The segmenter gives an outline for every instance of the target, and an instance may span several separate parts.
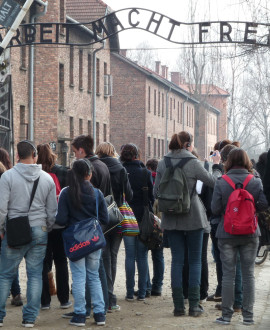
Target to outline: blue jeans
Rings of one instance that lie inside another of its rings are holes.
[[[139,240],[138,236],[124,236],[125,252],[126,253],[125,260],[126,282],[127,297],[133,297],[134,293],[135,279],[135,262],[137,259],[137,264],[139,277],[138,284],[139,292],[138,296],[141,298],[144,298],[146,294],[147,281],[148,273],[148,248]]]
[[[242,313],[245,320],[253,320],[253,308],[255,300],[255,285],[254,272],[255,260],[257,253],[259,238],[246,237],[242,237],[221,239],[218,239],[218,243],[222,264],[223,271],[222,286],[222,314],[225,320],[230,320],[233,314],[234,293],[235,274],[236,272],[237,256],[239,252],[242,273],[243,291]]]
[[[28,281],[27,284],[27,303],[23,308],[23,319],[29,322],[34,322],[39,313],[42,287],[42,280],[43,260],[45,256],[47,241],[47,232],[43,231],[41,226],[31,227],[32,231],[32,242],[24,246],[13,248],[9,248],[7,245],[6,236],[2,242],[2,248],[0,262],[0,319],[4,318],[6,314],[5,306],[7,298],[9,294],[12,282],[17,274],[19,265],[22,259],[25,258],[26,264],[26,269]]]
[[[82,315],[86,315],[86,310],[85,289],[87,285],[90,292],[93,309],[94,313],[105,313],[105,308],[102,289],[100,280],[99,275],[99,268],[101,252],[101,249],[100,249],[79,260],[74,262],[70,261],[70,267],[72,274],[72,290],[74,301],[74,313]]]
[[[148,272],[147,289],[147,290],[156,292],[161,294],[162,290],[164,274],[164,266],[165,268],[164,261],[163,248],[158,248],[160,249],[153,249],[151,250],[153,265],[153,274],[152,283],[151,283],[149,270]]]
[[[173,230],[168,230],[167,233],[172,256],[171,271],[171,288],[183,288],[182,277],[182,273],[184,264],[185,250],[185,240],[186,240],[188,252],[189,276],[189,288],[199,287],[201,278],[201,259],[203,236],[203,229],[196,230],[187,231]]]

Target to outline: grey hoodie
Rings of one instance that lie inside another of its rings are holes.
[[[37,188],[29,213],[29,221],[31,227],[38,226],[46,226],[48,231],[50,231],[55,221],[55,217],[57,209],[56,190],[54,182],[50,175],[43,171],[41,165],[33,164],[29,164],[18,163],[14,167],[3,174],[0,180],[0,234],[4,233],[5,229],[6,216],[13,218],[27,215],[29,207],[30,199],[34,181],[39,177],[39,180]]]

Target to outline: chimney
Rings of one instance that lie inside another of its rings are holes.
[[[171,81],[175,84],[179,86],[180,86],[181,82],[181,77],[180,72],[171,72]]]
[[[161,66],[162,70],[162,74],[161,74],[164,79],[166,75],[166,66],[164,65]]]
[[[124,56],[125,57],[126,57],[127,51],[126,49],[121,49],[120,51],[120,55]]]
[[[166,65],[165,68],[165,79],[169,80],[168,79],[168,69],[169,69]]]
[[[159,61],[155,61],[155,72],[158,74],[160,74],[161,69],[160,71],[161,67],[161,62]]]

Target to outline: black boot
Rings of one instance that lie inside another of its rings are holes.
[[[200,298],[200,287],[192,287],[194,288],[189,288],[188,298],[189,300],[189,316],[199,317],[204,311],[202,306],[199,304]]]
[[[183,289],[181,288],[172,288],[172,294],[174,305],[174,316],[181,316],[185,315],[184,299],[183,294]]]

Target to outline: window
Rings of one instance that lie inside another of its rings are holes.
[[[70,138],[72,138],[73,140],[74,136],[74,118],[72,117],[70,117]]]
[[[164,141],[162,138],[161,149],[161,155],[163,158],[164,154]]]
[[[162,117],[164,117],[164,93],[162,93]]]
[[[70,46],[70,56],[69,71],[70,71],[69,74],[69,82],[70,86],[74,86],[74,47],[72,46]]]
[[[173,133],[175,133],[175,119],[173,122]]]
[[[174,101],[173,99],[174,107],[173,107],[175,110],[175,98]]]
[[[100,131],[99,133],[99,122],[96,122],[96,145],[98,146],[100,142],[99,135]]]
[[[192,108],[192,129],[194,126],[194,108]]]
[[[148,90],[148,111],[150,114],[151,110],[151,90],[149,85]]]
[[[88,120],[88,133],[91,137],[92,135],[92,124],[91,120]]]
[[[148,137],[148,156],[151,157],[151,137]]]
[[[156,155],[156,146],[157,148],[156,143],[156,138],[154,138],[154,158]]]
[[[99,96],[100,92],[100,61],[97,57],[96,62],[96,94],[98,94]]]
[[[60,63],[59,66],[59,110],[64,110],[64,65]]]
[[[160,92],[158,92],[158,116],[160,116]]]
[[[160,139],[158,139],[158,158],[160,158]]]
[[[60,0],[60,21],[61,23],[65,23],[65,0]],[[64,28],[62,24],[60,26],[60,33],[63,34],[64,34]]]
[[[188,127],[189,117],[189,107],[187,105],[187,120],[186,123]]]
[[[108,63],[104,62],[104,75],[105,75],[109,74],[107,72],[107,64]]]
[[[183,103],[181,103],[181,107],[180,116],[180,122],[182,125],[183,115]]]
[[[92,68],[92,59],[91,54],[88,54],[88,89],[89,93],[91,90],[91,86],[92,88],[91,84]]]
[[[170,120],[172,120],[172,98],[170,98]]]
[[[20,140],[24,140],[28,139],[28,124],[26,122],[25,106],[21,105],[20,108],[20,127],[19,136]]]
[[[83,88],[83,50],[79,50],[79,89],[82,90]]]
[[[22,46],[21,48],[20,46],[21,64],[20,68],[22,69],[26,69],[26,47],[28,46]],[[21,39],[22,43],[25,43],[25,33],[23,33],[22,28],[20,31],[21,35]],[[26,23],[24,19],[22,22],[22,24]]]
[[[103,124],[103,142],[106,142],[107,140],[107,125],[105,124]]]
[[[79,134],[82,135],[83,133],[83,119],[79,119]]]
[[[156,90],[154,90],[154,115],[156,115]]]
[[[177,121],[179,124],[180,120],[180,110],[179,103],[178,101],[177,112]]]

